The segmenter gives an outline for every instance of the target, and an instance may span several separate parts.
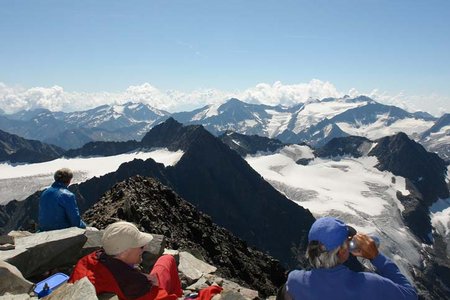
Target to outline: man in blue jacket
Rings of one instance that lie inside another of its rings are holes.
[[[393,299],[417,299],[417,293],[412,285],[391,260],[379,252],[375,242],[368,236],[364,234],[356,234],[355,230],[341,221],[331,217],[319,218],[312,226],[308,236],[309,242],[306,255],[313,269],[309,271],[301,270],[292,271],[287,278],[285,298],[298,299],[363,299],[367,300],[376,299],[388,300]],[[352,252],[353,255],[369,259],[376,269],[376,273],[362,272],[354,272],[342,264],[349,258],[349,237],[354,236],[354,240],[359,248]]]
[[[62,168],[64,169],[57,170],[54,175],[55,182],[41,194],[39,205],[39,231],[46,231],[73,227],[86,228],[86,224],[81,219],[75,196],[72,192],[70,192],[67,188],[73,178],[73,174],[71,170],[67,168]]]

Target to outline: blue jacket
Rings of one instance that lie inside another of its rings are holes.
[[[314,269],[310,271],[298,270],[293,271],[289,274],[286,286],[286,290],[293,299],[331,299],[335,300],[344,299],[362,299],[366,300],[379,299],[385,300],[412,299],[417,299],[417,294],[414,288],[391,260],[381,253],[371,261],[376,268],[378,274],[366,272],[355,272],[342,265],[329,269]]]
[[[54,182],[51,186],[44,191],[41,195],[39,203],[39,231],[46,231],[74,227],[86,228],[86,224],[81,219],[74,193],[69,191],[65,185],[59,182]]]

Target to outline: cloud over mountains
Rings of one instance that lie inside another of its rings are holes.
[[[171,112],[196,109],[205,105],[222,103],[228,99],[234,97],[246,102],[251,103],[288,106],[304,102],[310,98],[319,99],[330,97],[341,97],[347,94],[353,96],[364,94],[386,104],[392,104],[410,111],[421,109],[436,114],[441,114],[447,111],[450,99],[445,99],[437,95],[425,96],[408,96],[403,93],[393,95],[375,90],[368,93],[362,93],[354,89],[344,92],[340,91],[330,82],[314,79],[309,82],[287,85],[277,81],[272,84],[260,83],[255,86],[242,91],[224,91],[216,89],[204,89],[187,92],[174,90],[163,91],[148,83],[128,87],[125,91],[116,93],[108,92],[94,92],[90,93],[80,92],[67,92],[61,87],[56,85],[52,87],[38,87],[26,88],[19,86],[8,86],[0,81],[0,108],[7,113],[11,113],[25,109],[46,108],[52,111],[71,111],[84,110],[105,104],[122,104],[129,101],[145,103],[157,108]],[[429,99],[442,105],[429,109],[415,103],[424,103],[425,99]]]

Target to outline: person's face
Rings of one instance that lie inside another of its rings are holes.
[[[145,247],[139,247],[135,248],[130,248],[124,252],[118,258],[120,259],[124,262],[129,265],[136,265],[141,263],[142,261],[142,255],[144,251],[143,248]]]
[[[342,248],[338,251],[338,256],[341,264],[348,260],[349,256],[349,244],[350,240],[348,239],[347,238],[346,242]]]

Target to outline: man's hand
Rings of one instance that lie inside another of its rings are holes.
[[[357,250],[351,252],[353,255],[365,258],[371,260],[375,258],[378,254],[378,249],[376,246],[375,242],[368,236],[364,234],[358,233],[353,238],[357,245]]]

